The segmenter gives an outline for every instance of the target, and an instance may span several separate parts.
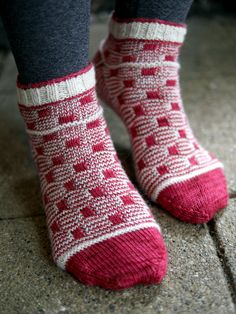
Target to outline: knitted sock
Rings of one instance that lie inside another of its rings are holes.
[[[194,223],[201,223],[209,221],[218,210],[226,206],[227,202],[227,193],[226,182],[221,163],[199,145],[192,132],[183,108],[180,92],[178,71],[179,65],[177,61],[180,48],[182,44],[186,30],[186,26],[153,19],[138,19],[120,20],[114,17],[110,20],[110,33],[93,60],[96,65],[97,81],[97,90],[99,97],[112,107],[120,116],[124,122],[130,134],[137,178],[142,188],[149,197],[183,221]]]
[[[159,283],[165,274],[167,262],[165,246],[158,227],[148,207],[128,179],[117,157],[102,113],[102,109],[96,101],[94,71],[91,65],[80,72],[61,78],[38,84],[23,85],[18,82],[18,96],[20,110],[26,124],[27,131],[30,137],[34,158],[38,168],[41,183],[42,193],[54,258],[57,265],[71,273],[83,283],[114,289],[122,289],[138,284]]]

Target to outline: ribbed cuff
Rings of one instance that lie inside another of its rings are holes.
[[[130,19],[121,19],[115,18],[114,13],[110,19],[109,26],[110,35],[111,33],[115,38],[120,39],[133,39],[156,40],[167,41],[179,43],[183,43],[187,29],[185,24],[179,24],[157,19],[148,19],[144,18]]]
[[[17,80],[17,91],[18,103],[22,105],[29,106],[36,106],[59,101],[79,95],[94,87],[95,85],[95,76],[94,69],[92,63],[84,69],[76,73],[71,74],[64,77],[40,83],[23,85]]]

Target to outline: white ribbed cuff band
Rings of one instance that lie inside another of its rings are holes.
[[[132,38],[137,39],[156,40],[169,41],[173,42],[182,43],[184,40],[186,32],[186,27],[182,26],[177,26],[163,23],[159,22],[138,22],[140,21],[134,22],[118,22],[111,17],[109,24],[110,33],[116,38],[119,39]]]
[[[65,99],[70,98],[83,93],[95,86],[95,77],[94,68],[92,67],[87,69],[87,71],[77,75],[68,76],[58,81],[53,81],[49,82],[42,86],[37,87],[21,88],[17,87],[17,95],[19,104],[27,106],[41,105],[54,102],[61,101]]]

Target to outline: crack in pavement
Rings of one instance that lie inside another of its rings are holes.
[[[215,219],[212,219],[211,221],[207,223],[208,229],[209,229],[209,233],[212,239],[216,249],[217,255],[219,259],[222,268],[225,276],[229,291],[230,291],[233,302],[236,310],[236,284],[234,281],[234,277],[227,257],[225,252],[225,248],[224,245],[220,239],[219,235],[216,228],[216,223]]]

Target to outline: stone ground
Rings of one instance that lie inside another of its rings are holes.
[[[202,144],[215,153],[224,163],[229,184],[230,198],[229,206],[206,225],[190,225],[176,220],[159,208],[150,203],[156,218],[161,226],[169,253],[169,272],[161,286],[138,287],[119,292],[106,291],[96,287],[86,287],[75,280],[69,275],[54,266],[51,256],[44,215],[40,199],[40,190],[36,172],[32,162],[24,128],[16,106],[15,86],[16,70],[11,54],[0,53],[0,166],[0,249],[2,253],[0,257],[0,314],[22,313],[45,314],[72,314],[76,313],[87,314],[95,313],[99,314],[114,313],[120,314],[189,313],[236,313],[236,198],[236,74],[235,70],[236,32],[236,19],[217,16],[210,19],[193,17],[189,21],[189,30],[186,43],[183,49],[181,76],[185,106],[195,132]],[[105,113],[108,120],[114,141],[120,156],[132,180],[134,179],[131,163],[131,154],[128,136],[121,122],[111,111],[105,108]],[[91,40],[91,56],[100,40],[106,33],[105,23],[98,19],[92,23]]]

